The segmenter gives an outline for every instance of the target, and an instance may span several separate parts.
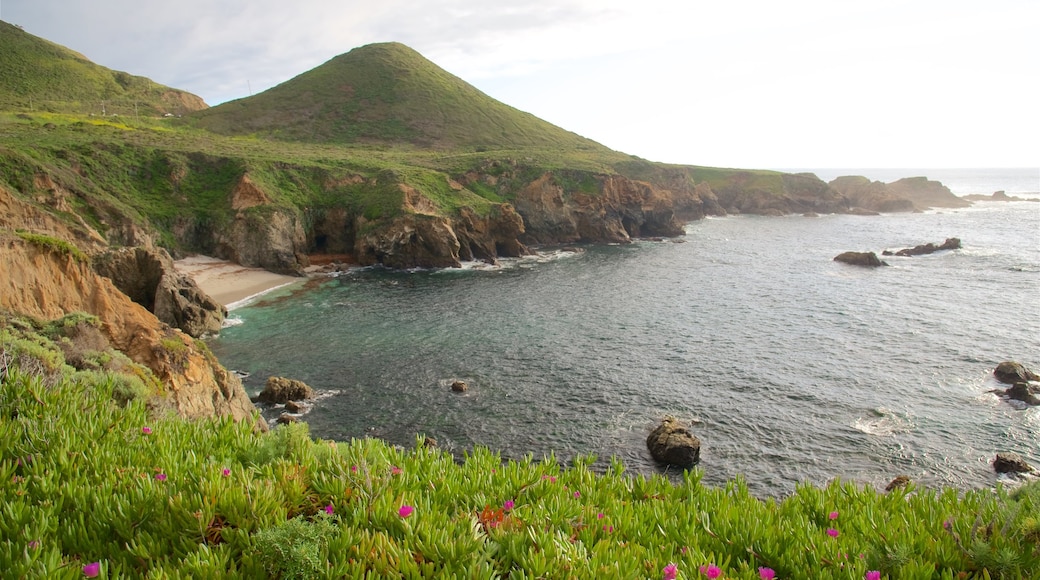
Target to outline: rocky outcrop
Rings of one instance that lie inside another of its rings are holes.
[[[1040,202],[1040,198],[1024,198],[1016,196],[1008,196],[1005,191],[1001,190],[1002,191],[997,191],[990,195],[974,194],[963,196],[962,199],[969,201],[995,201],[1002,202],[1021,201]]]
[[[420,267],[459,267],[461,263],[459,252],[461,246],[448,217],[412,213],[401,215],[389,221],[370,225],[363,217],[357,218],[357,232],[366,232],[359,235],[355,244],[355,255],[358,263],[364,266],[379,264],[392,268],[405,269]]]
[[[729,213],[781,216],[796,213],[844,213],[848,208],[845,199],[812,173],[787,174],[747,171],[731,171],[724,182],[713,183],[712,188],[720,204]]]
[[[885,490],[887,492],[891,492],[897,489],[904,488],[910,485],[911,481],[910,477],[906,475],[899,475],[894,478],[886,485]]]
[[[1002,393],[1010,399],[1016,400],[1031,406],[1036,406],[1040,405],[1040,386],[1035,385],[1025,382],[1016,382]]]
[[[153,314],[118,290],[110,280],[94,272],[89,265],[70,256],[52,252],[17,238],[0,236],[0,298],[0,308],[49,321],[72,312],[85,312],[98,317],[101,330],[110,344],[136,362],[147,366],[164,385],[169,403],[182,417],[197,418],[229,415],[238,420],[252,420],[255,408],[249,400],[239,379],[222,367],[207,349],[196,344],[191,338],[159,321]]]
[[[647,446],[653,459],[661,463],[683,467],[691,467],[699,461],[701,443],[683,424],[673,417],[666,417],[649,435],[647,439]]]
[[[266,206],[252,206],[237,212],[230,225],[225,229],[211,232],[215,239],[214,256],[232,261],[244,266],[262,268],[276,273],[292,275],[303,275],[303,270],[308,264],[306,256],[306,235],[300,219],[296,214],[288,210],[276,209]]]
[[[675,236],[683,234],[682,226],[675,214],[675,207],[669,193],[650,184],[617,175],[578,174],[574,177],[583,181],[582,187],[566,187],[559,182],[565,181],[567,176],[547,172],[521,189],[514,201],[515,209],[523,218],[526,232],[522,239],[529,243],[540,244],[553,244],[583,242],[626,242],[637,237]]]
[[[1000,382],[1007,384],[1013,384],[1021,382],[1036,381],[1040,381],[1040,377],[1027,369],[1020,363],[1012,361],[1003,361],[997,365],[993,372],[994,378]]]
[[[289,401],[299,401],[313,398],[315,394],[312,388],[303,382],[298,380],[273,376],[268,378],[263,391],[258,395],[257,401],[266,403],[283,404]]]
[[[871,181],[867,178],[862,176],[842,176],[831,181],[828,185],[837,192],[844,197],[849,208],[885,213],[906,212],[913,212],[916,208],[911,200],[897,197],[891,192],[885,184],[879,181]]]
[[[1002,452],[996,454],[993,464],[994,469],[998,473],[1006,474],[1011,473],[1015,474],[1022,473],[1032,473],[1034,470],[1019,454],[1011,452]]]
[[[832,260],[852,265],[866,267],[874,267],[887,266],[888,264],[883,261],[873,252],[858,252],[848,251],[834,257]]]
[[[911,177],[898,180],[887,185],[887,189],[893,197],[911,200],[917,209],[936,208],[961,208],[970,206],[971,202],[956,196],[948,188],[938,181],[929,180],[925,177]]]
[[[177,271],[169,254],[163,249],[138,247],[116,249],[96,255],[92,261],[95,270],[112,281],[119,290],[150,311],[161,321],[181,330],[193,337],[219,333],[227,310],[202,291],[191,278]]]
[[[961,249],[962,245],[960,238],[948,238],[941,244],[929,243],[916,246],[912,248],[902,249],[894,252],[886,250],[881,253],[885,256],[893,256],[891,255],[906,257],[931,254],[940,251]]]

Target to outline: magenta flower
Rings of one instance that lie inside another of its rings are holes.
[[[866,572],[865,577],[864,575],[865,580],[880,580],[881,576],[880,571],[870,571]]]
[[[166,481],[167,477],[168,476],[164,473],[156,473],[154,477],[156,480],[161,481]]]
[[[223,477],[227,477],[230,476],[231,472],[231,470],[229,468],[225,467],[222,471],[222,475]]]
[[[503,505],[503,506],[504,511],[510,511],[514,508],[514,504],[515,505],[513,500],[506,500]]]
[[[331,515],[334,513],[334,507],[331,503],[324,508],[326,514]]]
[[[41,543],[37,540],[31,540],[28,544],[28,548],[31,549],[35,549],[39,547]]]
[[[837,530],[833,528],[828,528],[826,531],[827,535],[828,535],[833,538],[837,538],[840,534],[841,533]]]
[[[677,565],[673,563],[670,563],[663,568],[663,580],[676,580],[678,572]]]
[[[580,498],[580,492],[576,491],[573,493],[573,497],[576,498]]]
[[[839,512],[835,511],[831,511],[828,516],[830,520],[834,520],[838,518],[839,516]]]
[[[758,570],[760,579],[765,580],[773,580],[775,577],[775,572],[773,569],[766,567],[760,567]]]
[[[396,466],[392,466],[391,469],[391,474],[394,475],[398,475],[402,473],[403,472],[400,468]]]
[[[352,473],[357,473],[358,469],[357,465],[352,465],[350,469]]]
[[[141,429],[141,433],[145,435],[148,435],[152,433],[152,432],[151,428],[147,426],[143,426]]]
[[[82,571],[84,575],[89,578],[97,577],[100,572],[100,562],[93,562],[83,566]]]
[[[713,564],[708,564],[710,565],[702,566],[698,569],[703,575],[710,579],[715,579],[721,577],[722,573],[721,569]]]
[[[413,506],[406,505],[402,505],[399,509],[398,513],[401,518],[408,518],[413,514],[414,510]]]
[[[601,512],[599,513],[597,513],[597,519],[602,519],[606,516]]]

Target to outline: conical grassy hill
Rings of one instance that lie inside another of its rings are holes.
[[[493,99],[466,82],[442,69],[415,51],[400,43],[379,43],[354,49],[263,93],[211,108],[194,116],[199,127],[223,134],[269,136],[287,140],[334,143],[387,144],[410,144],[423,148],[480,150],[523,149],[527,148],[608,151],[605,147]]]
[[[81,54],[23,31],[20,27],[0,21],[0,110],[20,110],[28,112],[51,112],[85,114],[124,115],[144,115],[183,114],[206,108],[204,101],[196,95],[155,83],[149,79],[114,70],[95,64]]]

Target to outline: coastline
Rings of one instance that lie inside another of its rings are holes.
[[[287,275],[277,274],[258,268],[245,267],[233,262],[205,256],[197,255],[174,261],[178,271],[192,278],[201,289],[219,303],[230,310],[242,305],[250,299],[273,290],[306,279]]]

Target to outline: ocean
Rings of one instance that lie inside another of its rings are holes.
[[[991,376],[995,365],[1012,359],[1040,372],[1040,202],[977,202],[970,208],[910,214],[711,218],[689,223],[682,239],[541,250],[539,255],[458,269],[398,272],[368,267],[282,289],[232,311],[232,324],[209,344],[224,366],[251,373],[244,383],[251,394],[259,391],[270,374],[302,379],[321,393],[304,418],[314,436],[326,439],[377,437],[402,446],[414,446],[417,433],[435,438],[441,448],[460,455],[475,446],[487,446],[508,458],[553,456],[562,462],[593,453],[601,466],[617,455],[631,473],[680,473],[653,463],[644,443],[648,432],[667,414],[687,422],[702,442],[700,465],[706,484],[719,485],[740,476],[759,497],[788,495],[800,481],[821,485],[835,478],[881,487],[901,473],[928,487],[984,488],[999,481],[990,464],[997,451],[1014,451],[1040,467],[1040,408],[1024,408],[989,392],[1002,387]],[[817,170],[823,180],[852,173],[886,181],[922,174],[941,181],[958,194],[1004,192],[1040,199],[1040,171],[995,170]],[[890,257],[888,268],[862,269],[832,261],[839,252],[892,250],[961,237],[963,249],[910,258]],[[467,393],[453,393],[449,387],[457,379],[469,383]]]

